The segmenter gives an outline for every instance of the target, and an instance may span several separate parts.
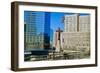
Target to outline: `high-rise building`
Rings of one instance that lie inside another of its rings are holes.
[[[78,18],[79,14],[73,14],[69,15],[65,15],[64,19],[64,23],[65,27],[64,25],[64,31],[67,32],[77,32],[78,28],[77,29],[78,25]]]
[[[67,32],[89,32],[90,30],[90,15],[85,14],[87,15],[83,14],[85,15],[76,14],[72,14],[70,15],[65,15],[64,23],[65,27],[64,31]]]
[[[25,40],[25,44],[27,49],[42,49],[49,48],[50,42],[50,13],[48,12],[43,12],[29,11],[24,11],[24,20],[25,24],[24,28],[26,29],[24,33],[25,37],[24,36]],[[43,47],[39,47],[40,43]],[[41,42],[39,40],[40,38]]]
[[[79,16],[79,31],[82,32],[90,32],[90,15],[83,15]]]
[[[50,28],[50,47],[52,47],[54,46],[53,43],[54,45],[53,41],[54,43],[53,39],[54,39],[53,29]]]
[[[25,24],[24,22],[26,32],[25,30],[25,33],[26,39],[25,37],[26,41],[26,44],[28,42],[29,43],[33,43],[33,42],[35,38],[35,36],[33,40],[33,36],[37,35],[36,34],[36,29],[37,31],[36,26],[36,21],[35,23],[36,18],[36,14],[31,11],[25,11],[24,14],[24,20]]]
[[[64,23],[65,27],[64,32],[61,33],[61,46],[63,49],[64,50],[67,52],[69,51],[70,52],[76,52],[82,54],[80,55],[84,54],[82,53],[89,54],[91,46],[90,48],[90,15],[88,14],[72,14],[70,15],[65,15]]]

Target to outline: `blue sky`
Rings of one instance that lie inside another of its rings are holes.
[[[64,24],[62,22],[62,18],[64,17],[64,13],[62,13],[52,12],[51,15],[51,29],[53,29],[53,31],[57,30],[58,27],[62,29],[63,31],[64,27]]]

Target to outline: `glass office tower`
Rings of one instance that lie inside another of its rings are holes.
[[[43,49],[49,49],[50,47],[50,13],[48,12],[43,12],[29,11],[24,11],[24,40],[25,44],[24,42],[25,46],[25,50],[31,50],[35,49],[33,50],[37,49],[35,50],[40,49],[38,50]]]

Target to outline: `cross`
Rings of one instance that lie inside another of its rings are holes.
[[[58,37],[60,49],[61,53],[63,51],[61,47],[61,41],[60,36],[61,38],[61,32],[64,32],[59,28],[57,29],[59,30],[55,31],[59,33],[57,35]]]
[[[59,27],[58,30],[55,32],[58,32],[58,34],[57,37],[58,35],[58,40],[60,40],[61,32],[63,32]]]

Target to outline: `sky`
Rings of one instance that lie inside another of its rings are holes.
[[[52,30],[53,28],[53,31],[58,30],[56,29],[61,28],[63,31],[64,27],[64,23],[62,23],[62,20],[64,16],[64,13],[60,13],[55,12],[51,13],[51,26],[50,26]]]

